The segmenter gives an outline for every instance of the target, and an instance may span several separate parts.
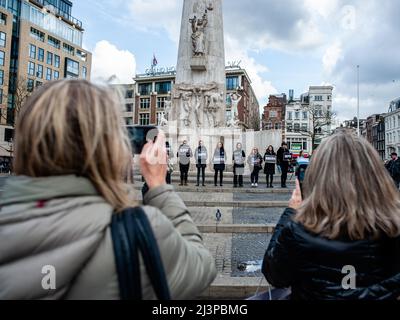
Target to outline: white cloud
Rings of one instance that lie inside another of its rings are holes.
[[[95,81],[106,81],[113,77],[113,83],[132,83],[136,72],[136,60],[134,55],[130,52],[126,50],[119,50],[116,46],[105,40],[102,40],[96,44],[93,54],[93,58],[92,79]]]
[[[322,59],[324,70],[328,75],[330,75],[335,67],[339,60],[343,59],[343,52],[342,47],[340,42],[336,42],[327,48],[324,55]]]

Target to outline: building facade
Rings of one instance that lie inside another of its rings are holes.
[[[0,85],[1,115],[0,140],[0,144],[7,145],[12,138],[12,134],[15,116],[24,100],[22,95],[26,96],[36,88],[49,81],[65,78],[77,78],[90,79],[92,57],[91,53],[82,48],[83,28],[82,22],[72,16],[72,2],[68,0],[0,0]]]
[[[377,115],[376,120],[372,128],[372,143],[374,147],[377,151],[381,159],[384,160],[386,159],[385,144],[385,125],[384,116],[382,115]]]
[[[263,130],[278,130],[282,129],[282,125],[285,119],[286,107],[287,101],[288,103],[286,94],[282,94],[278,95],[270,95],[269,98],[268,104],[264,107],[263,120],[262,119]]]
[[[392,101],[389,108],[388,113],[384,115],[385,129],[385,143],[386,159],[390,159],[390,154],[394,152],[400,154],[400,98]]]
[[[161,68],[162,72],[153,69],[153,73],[150,68],[146,74],[140,74],[136,76],[134,87],[135,92],[134,105],[134,115],[133,124],[138,125],[158,125],[165,114],[165,107],[171,100],[171,94],[176,78],[176,73],[174,68]],[[251,84],[250,78],[244,69],[227,67],[226,72],[226,88],[227,92],[226,99],[226,120],[232,116],[232,94],[236,93],[241,96],[238,106],[238,111],[239,123],[244,130],[250,129],[259,130],[260,126],[259,104]]]

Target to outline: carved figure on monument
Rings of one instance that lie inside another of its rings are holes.
[[[205,30],[208,24],[207,11],[206,9],[205,13],[201,19],[198,19],[196,15],[194,18],[189,20],[192,26],[192,37],[193,54],[195,57],[200,56],[205,56],[206,52]]]
[[[163,127],[167,126],[169,122],[169,115],[171,111],[172,105],[172,101],[170,100],[166,100],[164,103],[165,109],[164,107],[165,111],[162,114],[162,115],[159,121],[158,126]]]
[[[205,113],[207,118],[208,126],[211,127],[217,127],[220,125],[216,120],[217,114],[221,107],[224,101],[224,93],[223,93],[212,92],[206,95],[207,99],[205,100],[207,100],[205,108]]]
[[[232,113],[232,119],[237,120],[239,116],[238,111],[238,105],[242,99],[243,97],[237,92],[235,93],[230,94],[231,101],[232,103],[231,107]]]

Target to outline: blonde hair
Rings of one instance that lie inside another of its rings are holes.
[[[14,169],[16,174],[34,177],[42,177],[66,175],[75,175],[88,178],[107,202],[118,211],[136,204],[129,193],[129,187],[124,181],[132,167],[132,154],[129,139],[126,131],[122,125],[121,113],[122,109],[121,100],[117,93],[109,88],[95,85],[83,80],[61,80],[48,83],[38,90],[30,97],[18,116],[16,129]]]
[[[377,238],[383,233],[390,237],[397,237],[400,233],[400,195],[387,171],[382,164],[377,153],[370,143],[363,138],[359,138],[353,134],[346,132],[341,132],[328,138],[322,143],[314,154],[310,165],[306,172],[304,184],[304,201],[294,220],[304,225],[307,230],[330,239],[336,239],[342,236],[348,237],[352,240],[362,240],[370,237]]]

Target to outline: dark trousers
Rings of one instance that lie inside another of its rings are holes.
[[[238,186],[238,183],[241,188],[243,185],[243,174],[244,168],[240,167],[234,167],[234,186]]]
[[[188,179],[188,173],[190,165],[191,164],[185,164],[187,165],[180,164],[180,177],[182,185],[184,183],[188,184],[187,183]]]
[[[259,175],[260,169],[258,168],[254,168],[251,174],[251,183],[256,183],[258,184],[259,179]]]
[[[170,185],[171,183],[171,173],[168,172],[166,178],[166,183]]]
[[[281,178],[281,185],[282,187],[286,186],[286,184],[288,172],[289,167],[288,164],[281,164],[281,169],[282,173]]]
[[[205,182],[205,166],[200,166],[202,167],[197,167],[197,185],[201,184],[200,183],[200,174],[202,177],[202,183],[204,186]]]
[[[273,183],[274,175],[272,174],[267,174],[266,177],[267,186],[271,186]]]
[[[223,174],[224,170],[215,170],[214,180],[214,184],[217,185],[217,184],[218,172],[219,174],[220,180],[220,184],[222,187],[223,181]]]

